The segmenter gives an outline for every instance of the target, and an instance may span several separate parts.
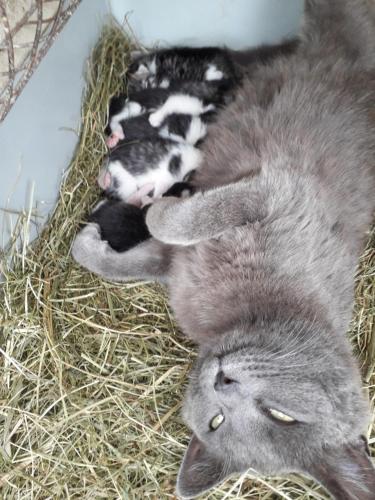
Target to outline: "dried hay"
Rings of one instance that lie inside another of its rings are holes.
[[[82,111],[82,125],[79,144],[70,168],[64,179],[56,209],[39,238],[28,248],[12,243],[2,267],[6,278],[0,310],[1,329],[0,442],[0,489],[2,498],[37,499],[77,498],[84,499],[160,499],[173,498],[177,470],[188,439],[188,433],[179,415],[187,377],[194,355],[190,344],[177,330],[168,307],[165,291],[157,285],[135,283],[122,285],[105,282],[76,265],[70,257],[70,247],[79,223],[99,196],[95,181],[106,148],[102,135],[109,96],[126,87],[124,77],[129,60],[130,43],[122,31],[114,26],[108,26],[93,53],[88,70],[88,83]],[[357,306],[351,334],[362,361],[366,387],[374,400],[375,346],[374,316],[375,300],[375,233],[362,258],[357,287]],[[328,497],[319,487],[300,478],[263,480],[255,480],[245,475],[231,480],[203,497],[209,499],[251,498],[320,499]],[[17,229],[22,232],[29,220],[29,214],[25,214]],[[375,436],[369,441],[375,451]]]

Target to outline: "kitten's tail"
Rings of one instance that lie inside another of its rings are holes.
[[[375,68],[375,3],[371,0],[305,0],[305,20],[302,32],[303,47],[306,51],[318,54],[325,58],[330,57],[335,58],[342,57],[357,63],[363,69],[371,70]]]

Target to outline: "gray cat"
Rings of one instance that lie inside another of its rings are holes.
[[[259,474],[278,475],[297,472],[315,477],[337,500],[375,500],[375,475],[364,437],[369,416],[357,366],[345,336],[351,316],[356,265],[375,206],[375,17],[361,0],[307,0],[305,21],[300,43],[295,53],[252,68],[251,78],[246,78],[235,101],[221,112],[217,123],[210,126],[209,137],[204,147],[205,160],[194,181],[203,192],[186,199],[166,198],[155,203],[148,211],[146,222],[154,238],[120,255],[101,241],[96,225],[87,226],[76,238],[72,256],[85,267],[109,279],[126,281],[136,277],[166,281],[174,313],[184,332],[199,344],[199,357],[190,379],[183,415],[193,434],[180,469],[176,487],[179,495],[191,499],[233,474],[251,468]]]

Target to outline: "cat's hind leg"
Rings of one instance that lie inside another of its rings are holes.
[[[100,230],[98,225],[94,223],[88,223],[77,235],[72,247],[72,256],[78,263],[90,271],[106,279],[117,281],[130,281],[135,279],[167,282],[171,256],[171,247],[152,239],[145,241],[125,252],[117,252],[110,247],[107,242],[101,239]]]

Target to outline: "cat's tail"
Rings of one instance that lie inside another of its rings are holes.
[[[304,50],[326,57],[336,58],[341,57],[355,61],[361,68],[369,70],[375,69],[375,2],[371,0],[305,0],[305,18],[301,36]]]

